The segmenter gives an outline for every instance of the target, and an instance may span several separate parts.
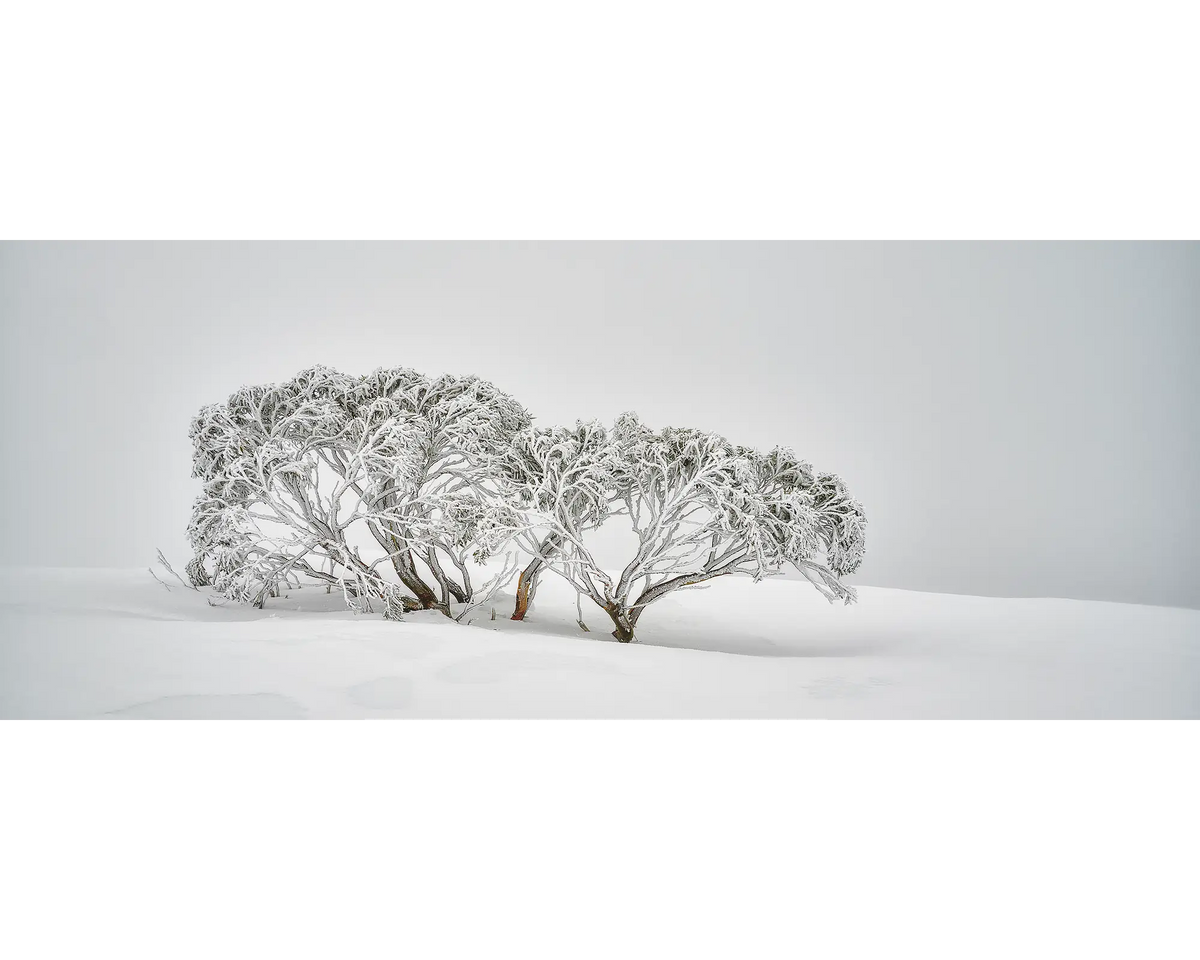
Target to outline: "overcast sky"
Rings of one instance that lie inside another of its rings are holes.
[[[635,410],[651,425],[696,425],[753,446],[789,445],[820,468],[840,473],[868,513],[868,552],[856,583],[986,595],[1094,598],[1200,607],[1200,446],[1195,425],[1200,407],[1200,244],[1109,243],[10,243],[0,244],[0,322],[2,326],[0,561],[6,564],[146,566],[159,546],[182,561],[187,555],[183,533],[198,483],[190,478],[189,418],[201,404],[222,399],[240,384],[280,380],[315,362],[362,374],[381,365],[486,376],[521,400],[543,426]]]

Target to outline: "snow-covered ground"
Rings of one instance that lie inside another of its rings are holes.
[[[862,587],[858,606],[832,608],[806,582],[725,578],[704,590],[684,591],[651,607],[639,625],[639,644],[618,644],[607,635],[612,626],[598,609],[583,607],[590,634],[577,628],[573,593],[554,577],[545,579],[529,620],[512,623],[510,595],[467,627],[434,612],[411,614],[401,624],[349,613],[320,587],[294,591],[260,611],[236,605],[210,606],[207,593],[160,585],[144,570],[7,570],[0,577],[0,717],[13,718],[686,717],[939,718],[1200,718],[1200,611],[1054,599],[995,599]]]

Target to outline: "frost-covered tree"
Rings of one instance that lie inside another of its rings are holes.
[[[532,419],[521,405],[490,383],[473,376],[428,378],[409,369],[380,370],[363,380],[360,389],[369,397],[382,397],[397,405],[397,414],[414,428],[406,451],[411,465],[403,477],[388,478],[383,503],[404,518],[384,526],[390,546],[399,549],[403,543],[422,541],[419,557],[429,568],[444,604],[469,601],[473,591],[466,559],[469,554],[489,555],[501,543],[499,517],[509,515],[494,497],[482,497],[491,480],[481,464],[498,450],[506,448],[514,435],[529,426]],[[400,549],[404,572],[401,577],[412,590],[424,592],[410,555]],[[445,570],[440,554],[450,561],[460,579]],[[418,598],[428,607],[430,598],[418,594]]]
[[[192,423],[193,474],[205,484],[193,510],[189,534],[196,556],[188,568],[194,582],[210,579],[218,592],[259,605],[281,586],[303,576],[338,587],[352,608],[369,610],[378,601],[388,617],[398,617],[403,608],[440,607],[448,612],[452,599],[465,604],[474,593],[467,559],[484,560],[505,541],[513,512],[487,490],[487,476],[478,465],[531,423],[526,410],[491,384],[474,377],[427,377],[407,368],[382,369],[358,378],[316,366],[283,383],[241,388],[224,403],[204,407]],[[365,530],[384,553],[369,563],[355,544],[354,530]],[[427,568],[432,586],[418,567],[418,560]],[[396,581],[384,574],[390,564]]]
[[[851,602],[856,594],[838,578],[856,570],[864,553],[865,515],[837,476],[817,473],[782,447],[765,453],[734,445],[719,435],[688,429],[650,430],[629,413],[610,432],[588,424],[585,441],[573,439],[569,431],[526,430],[493,464],[515,499],[545,531],[535,542],[531,529],[517,535],[535,557],[606,611],[614,623],[613,635],[622,642],[631,641],[645,608],[676,590],[696,586],[721,576],[740,574],[760,579],[794,565],[827,599]],[[600,567],[584,542],[584,532],[618,510],[629,515],[639,542],[636,553],[615,577]]]
[[[506,483],[504,490],[517,504],[530,510],[534,526],[523,529],[519,537],[533,557],[519,577],[513,620],[522,620],[528,611],[547,562],[557,558],[560,565],[570,563],[573,550],[582,545],[584,534],[600,526],[620,504],[614,504],[617,472],[621,469],[621,447],[599,422],[578,422],[575,428],[531,428],[518,435],[510,446],[501,448],[489,464]],[[543,516],[548,522],[538,523]]]

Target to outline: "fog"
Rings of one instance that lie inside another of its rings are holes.
[[[1195,425],[1200,405],[1200,244],[1114,243],[10,243],[0,244],[0,334],[2,338],[0,563],[17,565],[146,566],[158,547],[182,561],[188,556],[183,534],[198,483],[190,478],[189,418],[243,383],[277,381],[317,362],[360,374],[382,365],[485,376],[521,400],[543,426],[636,410],[648,424],[697,426],[754,446],[788,445],[817,466],[841,474],[869,517],[867,558],[854,583],[999,596],[1057,596],[1200,607],[1200,450]]]

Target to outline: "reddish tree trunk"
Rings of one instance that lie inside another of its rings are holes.
[[[540,558],[534,558],[519,576],[516,597],[516,601],[512,620],[523,620],[533,599],[542,566],[545,562]]]
[[[523,620],[534,597],[542,569],[546,564],[549,558],[557,552],[560,544],[560,538],[551,532],[540,544],[540,555],[535,557],[522,572],[518,580],[517,597],[512,620]]]

